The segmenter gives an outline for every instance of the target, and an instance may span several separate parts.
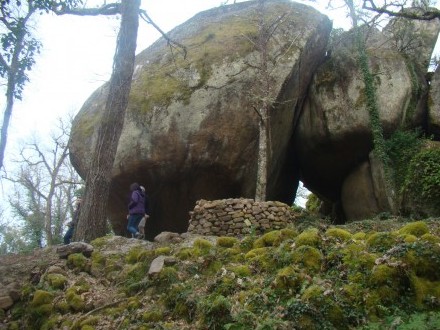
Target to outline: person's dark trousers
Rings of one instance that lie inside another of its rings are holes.
[[[127,229],[134,237],[138,234],[138,226],[140,222],[144,215],[142,214],[131,214],[130,216],[129,214]]]
[[[64,244],[69,244],[71,241],[73,235],[74,227],[72,226],[70,226],[67,231],[66,234],[65,233],[63,240],[64,238]]]

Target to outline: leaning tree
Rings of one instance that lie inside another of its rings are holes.
[[[123,128],[125,112],[127,107],[134,67],[137,35],[140,18],[152,25],[164,36],[171,46],[185,47],[170,39],[151,19],[146,11],[140,9],[140,0],[126,0],[119,3],[105,4],[98,8],[78,8],[58,6],[55,11],[59,15],[67,14],[84,16],[111,15],[119,14],[121,19],[113,65],[113,71],[110,79],[107,99],[98,130],[96,143],[92,148],[92,157],[85,180],[85,192],[82,204],[80,216],[74,238],[78,240],[90,241],[107,233],[107,210],[113,166],[119,140]]]

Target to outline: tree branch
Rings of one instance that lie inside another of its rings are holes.
[[[105,4],[98,8],[70,8],[64,5],[60,4],[55,5],[52,9],[56,15],[65,15],[88,16],[109,15],[113,15],[120,14],[120,3],[112,3],[110,4]]]
[[[154,23],[154,22],[149,16],[145,10],[140,10],[139,14],[142,19],[147,23],[152,25],[167,41],[169,46],[172,48],[173,46],[177,46],[177,48],[179,48],[183,51],[183,55],[184,59],[186,59],[187,51],[186,47],[178,42],[172,39],[163,31],[162,31],[158,25]]]
[[[389,10],[389,5],[386,4],[380,7],[377,7],[373,0],[364,0],[362,8],[371,11],[381,14],[386,14],[390,16],[406,18],[410,19],[423,20],[432,20],[440,17],[440,11],[435,8],[428,8],[426,9],[422,8],[418,8],[418,11],[405,10],[403,7],[400,11]]]

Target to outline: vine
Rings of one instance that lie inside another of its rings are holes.
[[[386,146],[386,152],[390,160],[390,165],[393,169],[393,181],[395,185],[397,194],[396,198],[399,202],[399,206],[404,193],[405,185],[405,181],[409,171],[409,165],[414,156],[419,152],[422,145],[421,130],[410,131],[404,130],[398,130],[385,142]]]
[[[406,110],[405,119],[402,125],[405,126],[410,121],[416,110],[417,105],[417,101],[419,98],[421,91],[421,86],[419,82],[414,64],[408,57],[409,56],[404,55],[405,63],[408,71],[410,75],[411,83],[411,95],[410,102]]]
[[[440,150],[432,148],[421,150],[411,161],[408,170],[408,174],[405,181],[404,189],[409,193],[416,204],[421,206],[426,205],[433,205],[439,213],[440,209]]]
[[[386,150],[386,145],[383,133],[383,129],[380,121],[379,108],[377,101],[376,89],[373,76],[369,69],[368,60],[365,43],[362,37],[361,30],[360,28],[356,27],[355,34],[358,52],[358,61],[362,74],[365,86],[366,106],[370,120],[370,126],[372,131],[373,143],[373,153],[379,160],[382,163],[385,177],[385,186],[388,200],[392,211],[395,212],[394,199],[394,186],[392,177],[392,170],[390,166],[390,162]]]

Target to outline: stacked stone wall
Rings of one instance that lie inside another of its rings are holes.
[[[248,234],[252,229],[259,233],[284,228],[293,222],[295,217],[295,212],[287,205],[278,201],[257,202],[252,199],[241,199],[229,199],[209,201],[205,200],[199,200],[190,214],[190,220],[188,230],[189,233],[204,235],[227,236],[239,236]]]

